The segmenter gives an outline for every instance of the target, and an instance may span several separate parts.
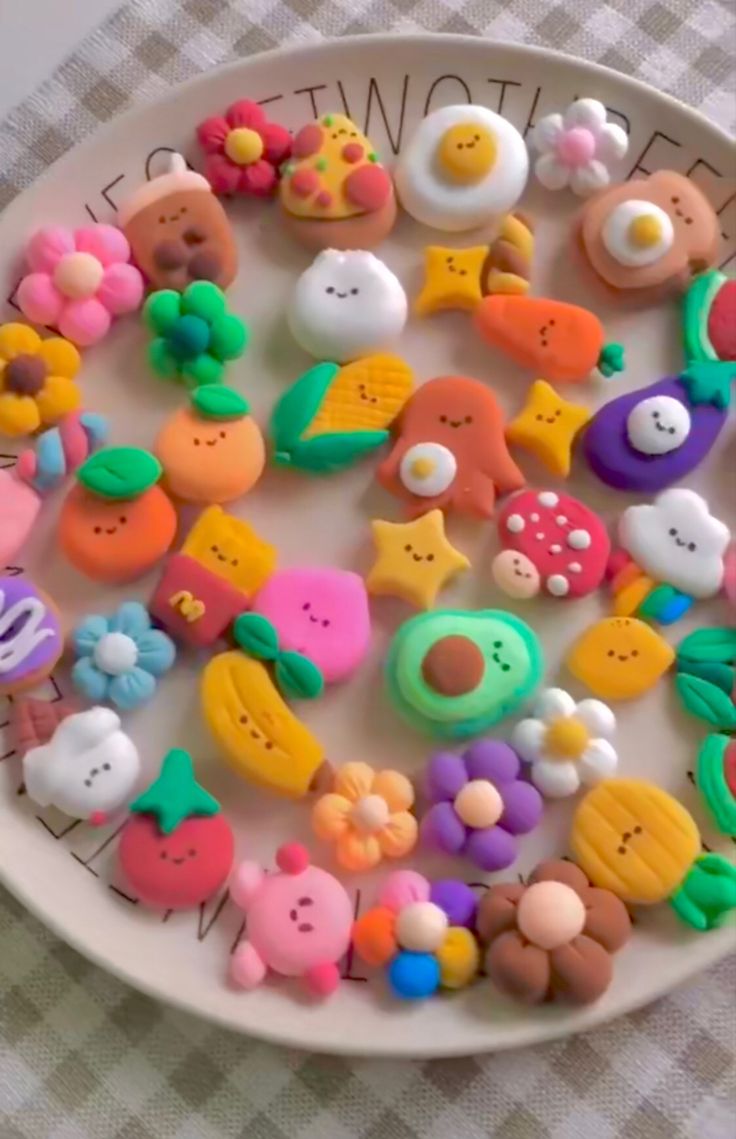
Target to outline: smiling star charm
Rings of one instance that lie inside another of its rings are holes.
[[[428,609],[433,605],[440,590],[460,571],[470,568],[470,561],[450,544],[445,534],[443,511],[435,509],[408,523],[392,523],[376,519],[371,523],[377,558],[366,579],[369,594],[381,596],[396,596],[419,608]]]
[[[530,386],[524,408],[508,425],[505,432],[507,442],[523,448],[533,454],[557,477],[566,478],[570,471],[573,444],[577,435],[592,416],[591,410],[581,405],[573,403],[561,397],[551,385],[544,380],[538,379]]]

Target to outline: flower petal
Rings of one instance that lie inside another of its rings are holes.
[[[198,316],[211,325],[227,312],[227,304],[224,294],[216,285],[208,281],[195,281],[187,287],[181,298],[181,312]]]
[[[356,952],[365,963],[372,966],[383,966],[395,955],[398,947],[395,935],[395,913],[386,907],[378,906],[369,910],[358,918],[353,927],[352,939]]]
[[[209,154],[205,161],[205,174],[215,193],[220,194],[233,194],[237,191],[240,181],[241,169],[224,154]]]
[[[595,157],[605,163],[610,163],[621,160],[627,153],[629,146],[629,137],[626,131],[618,124],[608,123],[600,131],[597,138]]]
[[[140,272],[135,266],[125,263],[116,263],[106,268],[97,295],[98,300],[114,315],[120,315],[137,310],[143,300],[144,286],[143,278]]]
[[[468,778],[474,780],[478,779],[487,780],[499,786],[511,782],[516,779],[520,771],[519,758],[513,748],[506,742],[493,739],[485,739],[472,744],[463,755]]]
[[[400,811],[391,815],[388,823],[376,836],[382,852],[386,857],[393,858],[402,857],[410,852],[416,845],[418,834],[418,824],[416,818],[409,811]]]
[[[151,619],[146,607],[137,601],[129,601],[121,604],[109,620],[109,631],[114,632],[121,632],[134,639],[151,628]]]
[[[561,190],[567,186],[570,174],[570,170],[568,166],[560,161],[553,153],[543,155],[536,160],[534,168],[537,179],[547,189],[551,191]]]
[[[44,226],[35,232],[28,243],[25,253],[27,263],[33,272],[52,273],[62,256],[75,252],[75,245],[73,231],[65,226]]]
[[[541,720],[533,718],[527,718],[516,724],[511,733],[511,745],[521,758],[527,762],[532,762],[540,757],[547,726]]]
[[[563,119],[560,113],[552,113],[540,119],[533,129],[530,141],[532,145],[541,155],[554,150],[563,129]]]
[[[336,838],[336,857],[341,866],[355,872],[362,872],[372,869],[380,863],[382,855],[380,843],[375,835],[365,834],[360,834],[351,828],[348,828]]]
[[[266,114],[260,105],[250,100],[238,100],[229,106],[225,113],[225,118],[230,128],[234,129],[246,127],[260,132],[260,128],[266,123]]]
[[[407,811],[413,806],[415,798],[413,785],[406,775],[397,771],[389,770],[383,770],[375,773],[372,788],[372,793],[381,796],[386,802],[391,812]]]
[[[580,776],[576,764],[569,762],[558,762],[541,759],[533,764],[531,770],[531,777],[534,784],[542,794],[549,798],[563,798],[572,795],[580,788]]]
[[[616,750],[608,740],[597,738],[590,741],[579,760],[580,778],[587,785],[594,785],[603,780],[615,775],[618,764],[618,758]]]
[[[575,194],[580,197],[587,197],[608,186],[610,182],[610,174],[606,166],[600,161],[593,159],[583,165],[575,167],[570,173],[570,187]]]
[[[526,943],[518,931],[514,930],[502,934],[491,943],[485,958],[486,971],[491,980],[501,991],[514,998],[529,1004],[538,1004],[546,998],[550,982],[550,964],[547,952],[530,943]]]
[[[64,305],[64,299],[54,284],[52,278],[44,273],[36,272],[26,276],[20,283],[16,292],[16,301],[22,312],[28,319],[42,325],[51,326],[56,326]]]
[[[222,382],[224,371],[224,364],[209,353],[203,353],[193,361],[188,361],[181,365],[178,370],[179,374],[190,379],[195,386],[212,383],[218,383]]]
[[[469,929],[455,926],[448,928],[443,941],[435,953],[440,969],[441,984],[444,988],[456,990],[464,987],[472,981],[477,974],[480,962],[480,954],[477,942]]]
[[[577,705],[575,716],[585,725],[591,736],[609,737],[614,733],[616,726],[616,716],[608,705],[601,701],[594,699],[584,699]]]
[[[53,424],[59,421],[70,412],[75,410],[81,405],[81,394],[75,382],[63,376],[50,375],[46,379],[43,388],[36,397],[36,402],[43,425]]]
[[[24,396],[18,396],[12,393],[3,392],[0,396],[0,434],[12,437],[18,437],[31,434],[37,430],[41,424],[40,414],[36,403],[32,398]]]
[[[138,650],[138,664],[142,668],[156,677],[163,675],[174,664],[176,657],[176,648],[172,639],[165,633],[159,630],[152,629],[134,636]]]
[[[387,908],[396,914],[406,906],[415,902],[429,901],[431,889],[429,881],[422,875],[412,870],[395,870],[386,877],[379,892],[380,905]]]
[[[583,900],[586,907],[586,919],[583,933],[600,944],[610,953],[617,952],[629,939],[631,932],[631,920],[623,902],[610,891],[590,886],[583,894]]]
[[[84,656],[76,661],[71,671],[71,678],[75,687],[85,698],[94,703],[99,703],[108,697],[109,678],[96,667],[89,656]]]
[[[536,866],[529,877],[528,884],[544,881],[556,881],[568,886],[583,898],[584,892],[590,888],[587,877],[577,865],[565,859],[548,859]]]
[[[471,831],[468,836],[463,852],[464,856],[480,868],[488,872],[503,870],[512,864],[516,859],[518,852],[517,841],[502,827],[497,825],[489,827]]]
[[[246,326],[240,318],[232,314],[225,314],[213,320],[211,331],[209,349],[210,354],[220,361],[234,359],[241,355],[247,344],[248,334]]]
[[[197,138],[200,145],[207,154],[216,153],[223,148],[230,127],[224,116],[212,116],[199,124],[196,130]]]
[[[277,172],[273,164],[266,159],[262,158],[240,169],[239,190],[243,193],[258,197],[269,197],[274,191],[278,182]]]
[[[58,326],[63,335],[82,347],[90,346],[102,340],[109,330],[111,323],[111,315],[105,306],[95,296],[82,299],[67,301],[63,307],[58,322]]]
[[[503,803],[503,812],[498,823],[512,835],[520,835],[528,833],[534,829],[540,821],[543,813],[543,802],[538,791],[532,784],[521,779],[498,787]]]
[[[131,253],[129,244],[125,235],[118,227],[102,223],[98,223],[94,225],[82,227],[74,231],[74,239],[77,250],[92,254],[105,268],[117,262],[125,263],[129,261]]]
[[[425,771],[425,793],[432,802],[452,801],[468,780],[467,772],[462,758],[453,752],[439,752],[432,756]]]
[[[610,954],[599,944],[582,933],[570,943],[550,951],[549,956],[552,990],[575,1004],[587,1004],[599,998],[609,987],[613,974],[613,963]]]
[[[28,325],[21,322],[9,322],[0,326],[0,358],[4,360],[9,361],[20,355],[37,355],[41,341],[39,334]]]
[[[346,832],[350,825],[349,817],[353,805],[350,800],[341,795],[333,793],[327,793],[315,801],[312,812],[312,826],[317,837],[326,841],[334,840]]]
[[[152,698],[156,689],[156,680],[151,674],[138,666],[134,666],[130,671],[116,676],[111,681],[109,686],[108,697],[117,707],[128,710],[143,704]]]
[[[159,336],[151,342],[148,348],[148,359],[153,371],[165,378],[171,378],[178,377],[180,373],[180,365],[178,360],[171,350],[166,340]]]
[[[564,128],[569,129],[576,127],[584,127],[596,133],[606,125],[607,113],[605,105],[598,100],[586,97],[574,101],[566,110],[564,116]]]
[[[371,793],[375,774],[374,769],[365,763],[354,761],[339,766],[335,772],[333,788],[336,793],[355,803],[359,799]]]
[[[576,705],[575,701],[567,691],[560,688],[548,688],[541,693],[535,702],[534,709],[535,716],[548,723],[560,717],[570,717],[575,713]]]
[[[182,296],[174,290],[164,289],[152,293],[145,302],[142,315],[146,326],[152,331],[163,337],[167,336],[172,330],[181,315],[182,307]]]
[[[526,889],[522,883],[500,883],[489,887],[479,902],[477,918],[477,927],[479,935],[484,942],[489,942],[505,931],[516,928],[516,916],[518,904]]]
[[[292,142],[292,136],[286,128],[277,123],[264,123],[259,131],[264,144],[264,157],[271,163],[277,166],[281,164],[290,154]]]
[[[422,842],[425,847],[439,849],[449,854],[458,854],[463,849],[467,835],[466,828],[457,815],[452,803],[445,801],[436,803],[430,807],[423,817],[421,823],[421,832]]]
[[[104,616],[94,614],[85,617],[75,628],[71,637],[76,655],[91,655],[97,644],[110,630],[109,622]]]
[[[76,346],[69,341],[61,337],[52,337],[41,342],[37,352],[46,364],[50,374],[73,380],[81,367],[81,356]]]

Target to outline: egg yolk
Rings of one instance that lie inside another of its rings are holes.
[[[628,228],[628,237],[631,244],[639,249],[647,249],[656,246],[662,238],[662,228],[659,220],[654,214],[642,214],[631,221]]]
[[[422,479],[427,478],[433,474],[435,470],[435,464],[433,460],[426,457],[415,459],[411,465],[411,473],[415,478]]]
[[[489,174],[496,162],[497,146],[495,135],[486,127],[478,123],[467,122],[456,124],[448,129],[441,138],[437,154],[440,167],[448,178],[461,183],[476,183]]]

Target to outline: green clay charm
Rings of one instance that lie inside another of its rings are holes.
[[[682,641],[677,650],[675,684],[682,703],[690,713],[716,728],[728,732],[736,731],[736,629],[714,627],[697,630]]]
[[[321,670],[306,656],[299,652],[280,649],[277,629],[267,617],[257,613],[247,612],[237,617],[233,625],[233,635],[237,644],[250,656],[273,664],[275,680],[284,695],[302,699],[315,699],[323,693],[324,679]]]
[[[244,353],[248,340],[248,329],[242,320],[228,311],[225,294],[210,281],[194,281],[182,293],[166,289],[151,293],[143,308],[143,319],[154,336],[148,351],[149,363],[158,375],[183,381],[192,387],[221,382],[228,362],[236,359]]]
[[[695,775],[696,786],[709,810],[718,829],[722,834],[736,838],[736,739],[720,734],[711,734],[705,739],[698,753]]]

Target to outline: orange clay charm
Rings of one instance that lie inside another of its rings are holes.
[[[156,485],[161,474],[161,466],[151,454],[138,448],[121,447],[104,449],[91,457],[77,471],[77,483],[67,495],[61,510],[58,535],[61,549],[75,568],[93,580],[113,584],[121,584],[140,578],[163,557],[174,541],[177,524],[176,510],[164,491]]]
[[[607,379],[624,368],[624,352],[622,346],[614,343],[604,345],[604,333],[600,320],[592,312],[575,305],[551,299],[516,295],[492,295],[483,299],[474,311],[474,319],[478,331],[487,342],[508,355],[517,363],[550,381],[577,383],[585,381],[596,368]]]
[[[186,502],[217,504],[230,502],[247,493],[259,479],[265,463],[265,446],[260,430],[249,414],[249,406],[245,399],[232,389],[221,383],[200,385],[190,396],[191,407],[179,410],[164,424],[154,443],[154,452],[162,464],[166,488],[176,497]]]

